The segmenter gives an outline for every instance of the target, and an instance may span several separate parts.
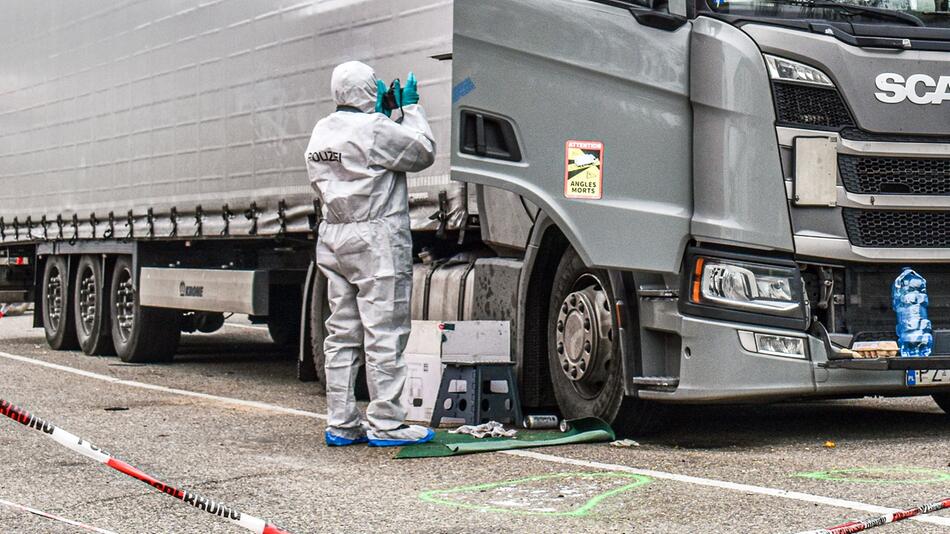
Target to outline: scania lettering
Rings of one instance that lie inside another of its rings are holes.
[[[898,103],[908,100],[915,104],[940,104],[945,101],[950,101],[950,76],[941,76],[937,79],[925,74],[915,74],[905,78],[899,74],[889,73],[883,73],[876,78],[876,85],[882,92],[874,93],[879,101],[890,104]],[[926,93],[927,88],[935,90]]]
[[[298,352],[298,378],[321,381],[327,305],[326,281],[312,263],[320,210],[306,176],[306,158],[345,163],[346,154],[306,152],[314,122],[334,109],[327,98],[332,67],[347,58],[369,62],[386,81],[414,72],[437,140],[437,161],[428,171],[407,177],[414,247],[413,318],[420,320],[509,320],[521,399],[527,409],[557,408],[564,417],[596,415],[629,432],[663,423],[662,406],[876,396],[931,396],[947,411],[950,404],[950,162],[950,7],[947,0],[486,0],[397,2],[365,0],[288,4],[249,3],[236,10],[228,3],[101,2],[94,17],[73,1],[25,2],[0,22],[6,53],[0,56],[0,183],[0,301],[32,299],[51,347],[117,354],[128,362],[172,359],[182,331],[214,332],[228,313],[243,313],[267,327],[275,341]],[[889,288],[906,265],[927,279],[936,347],[929,358],[863,357],[857,349],[896,338]]]

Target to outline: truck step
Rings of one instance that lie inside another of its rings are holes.
[[[936,356],[915,358],[884,358],[862,359],[849,359],[831,360],[818,365],[821,367],[866,370],[921,370],[950,369],[950,355],[941,354]]]
[[[679,377],[651,376],[649,377],[634,377],[632,382],[636,385],[652,388],[676,388],[679,383]]]

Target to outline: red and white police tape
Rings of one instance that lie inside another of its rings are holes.
[[[190,491],[173,487],[108,454],[89,442],[34,416],[25,410],[0,398],[0,415],[5,416],[25,426],[42,432],[61,445],[75,452],[148,484],[157,490],[198,509],[229,520],[241,527],[259,534],[290,534],[260,519],[243,513],[229,506],[198,495]]]
[[[101,534],[116,534],[115,532],[103,529],[77,521],[46,512],[33,508],[8,501],[4,499],[0,499],[0,505],[4,505],[21,511],[30,513],[34,515],[55,521],[73,526],[84,530]]]
[[[927,514],[946,509],[950,509],[950,497],[942,500],[891,513],[862,521],[853,521],[832,527],[798,533],[801,534],[851,534],[861,532],[871,528],[900,521],[923,514]]]

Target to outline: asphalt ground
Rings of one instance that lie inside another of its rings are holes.
[[[883,507],[902,508],[950,496],[950,421],[928,397],[909,399],[871,399],[740,407],[682,408],[670,414],[661,433],[638,438],[639,446],[620,448],[590,444],[436,459],[394,460],[394,450],[359,447],[328,449],[322,442],[324,402],[315,385],[296,381],[294,356],[271,345],[265,330],[245,324],[229,325],[214,335],[185,335],[177,361],[168,365],[126,365],[114,358],[50,351],[28,316],[0,319],[0,396],[167,482],[222,502],[293,532],[700,532],[704,533],[797,532],[873,516]],[[0,532],[83,532],[80,528],[18,510],[6,501],[114,532],[247,532],[234,525],[161,494],[142,483],[78,455],[37,431],[0,419]],[[883,533],[950,533],[950,511],[871,530]]]

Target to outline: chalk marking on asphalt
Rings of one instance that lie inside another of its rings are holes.
[[[119,378],[26,357],[0,351],[0,357],[12,360],[70,373],[89,378],[126,386],[149,390],[214,401],[225,404],[261,409],[273,412],[325,420],[327,416],[323,414],[294,409],[257,401],[251,401],[196,392]]]
[[[783,498],[824,505],[882,514],[899,512],[899,509],[883,507],[854,501],[820,496],[811,494],[732,482],[704,478],[613,464],[569,458],[524,450],[500,451],[508,455],[562,464],[643,475],[659,479],[675,481],[684,483]],[[913,517],[912,520],[945,526],[950,526],[950,518],[934,517]]]
[[[646,475],[659,479],[670,480],[692,484],[789,499],[867,512],[884,514],[898,512],[898,509],[884,507],[853,501],[765,487],[637,468],[627,466],[580,460],[523,450],[499,451],[504,454],[554,463]],[[326,415],[266,403],[219,396],[121,379],[0,351],[0,357],[71,373],[90,378],[128,386],[220,402],[226,404],[256,408],[275,412],[326,420]],[[946,526],[950,526],[950,518],[936,517],[914,517],[910,520]]]
[[[112,531],[85,524],[80,522],[59,516],[33,508],[8,501],[4,499],[0,499],[0,503],[9,507],[41,517],[74,526],[85,530],[102,534],[118,534]]]

